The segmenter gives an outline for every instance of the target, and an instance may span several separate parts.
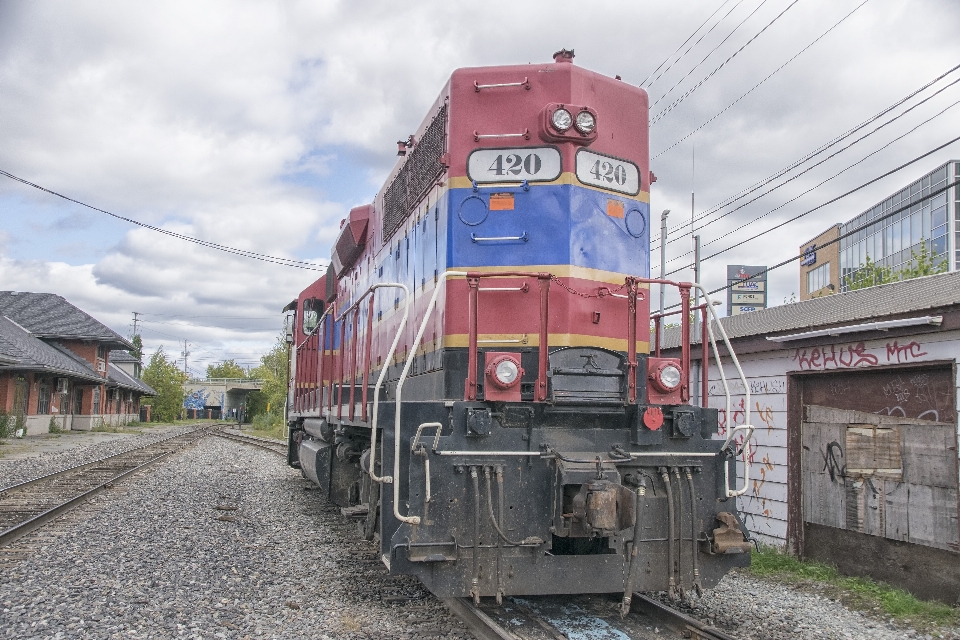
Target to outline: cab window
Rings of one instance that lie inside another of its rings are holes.
[[[309,335],[316,327],[319,320],[319,316],[323,309],[323,301],[313,298],[303,300],[302,319],[303,317],[303,332]]]

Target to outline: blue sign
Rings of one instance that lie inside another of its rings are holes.
[[[803,257],[800,263],[801,266],[809,266],[815,264],[817,260],[816,249],[816,245],[814,244],[804,249],[803,253]]]

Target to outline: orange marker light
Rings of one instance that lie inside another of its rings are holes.
[[[504,210],[514,210],[514,195],[511,193],[502,193],[498,194],[491,194],[489,208],[491,211]],[[621,218],[622,216],[622,204],[621,206]]]
[[[608,216],[624,219],[624,203],[619,200],[609,199],[607,202],[607,207],[606,212]]]

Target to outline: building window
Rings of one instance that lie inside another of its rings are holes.
[[[100,411],[101,397],[101,386],[97,386],[93,388],[93,404],[92,415],[98,415],[102,412]]]
[[[45,415],[50,413],[50,407],[51,393],[50,380],[46,378],[42,378],[39,383],[38,405],[37,412],[40,415]]]
[[[822,289],[830,284],[830,263],[828,262],[812,270],[807,273],[807,293],[811,294]]]

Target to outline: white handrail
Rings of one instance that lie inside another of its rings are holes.
[[[440,285],[449,277],[466,277],[468,272],[460,271],[444,271],[438,278],[433,294],[427,307],[424,312],[423,319],[410,350],[408,357],[397,383],[395,403],[396,403],[394,433],[394,488],[393,505],[394,517],[402,522],[410,524],[420,524],[420,516],[402,516],[399,511],[399,483],[395,481],[400,472],[400,447],[402,387],[407,376],[440,292],[444,288]]]
[[[744,483],[741,489],[729,490],[729,465],[725,464],[724,468],[726,497],[735,497],[745,494],[749,487],[750,463],[751,446],[750,442],[754,429],[750,422],[750,390],[748,382],[723,326],[714,308],[713,302],[704,287],[697,283],[693,283],[694,287],[700,290],[704,297],[706,306],[716,323],[734,365],[744,386],[745,398],[744,410],[745,414],[744,424],[739,426],[732,426],[731,401],[731,396],[713,331],[712,322],[707,322],[707,328],[718,369],[726,396],[726,407],[727,435],[722,448],[727,448],[738,431],[745,431],[746,435],[742,451],[744,464]],[[702,375],[708,375],[705,368]]]
[[[405,284],[398,283],[380,283],[372,286],[371,290],[382,288],[398,288],[404,290],[404,300],[403,315],[392,344],[385,358],[384,363],[374,389],[374,394],[371,421],[371,439],[369,475],[372,480],[378,483],[392,483],[394,479],[392,476],[377,476],[375,472],[377,435],[377,422],[379,402],[379,392],[398,344],[409,314],[409,306],[406,302],[409,295],[409,291]]]

